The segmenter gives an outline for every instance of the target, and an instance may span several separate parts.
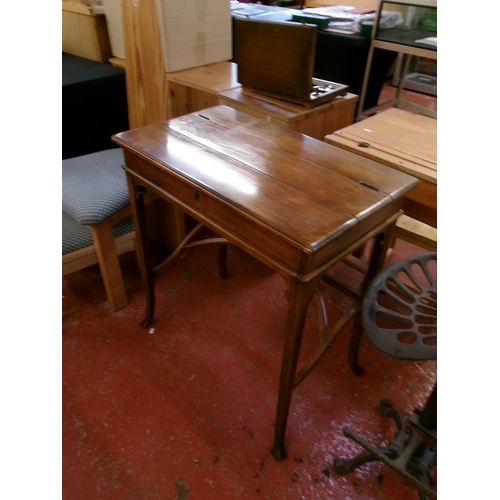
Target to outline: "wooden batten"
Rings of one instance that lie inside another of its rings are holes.
[[[162,54],[160,34],[157,15],[154,0],[122,0],[122,7],[124,39],[129,120],[130,129],[163,121],[170,117],[168,98],[168,82]]]
[[[163,56],[158,17],[154,0],[122,0],[122,16],[124,39],[129,126],[135,128],[164,121],[172,117],[169,95],[170,91]],[[164,247],[171,250],[177,246],[183,239],[186,233],[184,212],[161,200],[157,200],[148,207],[149,235],[152,239]]]

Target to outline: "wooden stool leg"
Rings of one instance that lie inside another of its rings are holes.
[[[92,236],[108,300],[111,311],[114,312],[122,308],[127,304],[127,300],[120,266],[113,236],[111,223],[108,221],[103,221],[102,223],[89,226]]]

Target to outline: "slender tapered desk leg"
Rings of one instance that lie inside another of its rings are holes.
[[[296,279],[291,280],[289,294],[289,302],[286,325],[285,338],[283,350],[275,425],[274,443],[272,450],[272,455],[279,461],[284,460],[287,456],[285,449],[284,440],[287,420],[295,379],[297,363],[299,355],[303,331],[308,305],[311,299],[314,289],[314,283],[303,283]]]
[[[127,178],[129,189],[134,226],[136,237],[136,254],[141,275],[145,289],[146,299],[146,313],[144,318],[140,323],[142,327],[147,327],[151,323],[154,313],[154,307],[155,303],[153,274],[150,262],[149,242],[147,238],[145,209],[144,202],[145,188],[136,184],[134,178],[127,172]]]
[[[395,223],[387,227],[386,231],[378,235],[374,238],[372,251],[369,262],[368,269],[365,276],[363,284],[363,294],[371,281],[380,271],[383,267],[388,249],[392,238],[391,236]],[[364,373],[364,369],[357,362],[359,347],[363,331],[363,328],[359,311],[354,321],[349,343],[348,360],[351,370],[355,375],[359,376]]]
[[[381,233],[374,238],[372,252],[369,260],[368,267],[363,284],[363,292],[364,292],[374,277],[380,272],[384,265],[386,257],[390,244],[396,220],[386,228],[385,232]]]

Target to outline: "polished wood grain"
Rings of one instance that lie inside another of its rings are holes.
[[[127,0],[122,0],[122,13],[126,67],[127,96],[128,100],[129,122],[131,128],[159,122],[169,118],[168,105],[168,85],[161,47],[160,34],[155,4],[152,0],[143,1]]]
[[[352,124],[358,96],[349,93],[332,101],[313,108],[309,108],[290,102],[268,96],[241,87],[220,92],[219,97],[220,104],[229,106],[258,118],[307,135],[314,138],[321,140],[329,133]]]
[[[233,22],[234,52],[235,61],[238,65],[238,80],[244,87],[259,91],[273,96],[286,98],[294,102],[305,104],[310,104],[310,98],[314,66],[316,37],[316,27],[306,24],[261,21],[253,18],[234,17]]]
[[[437,120],[430,117],[395,108],[381,112],[347,127],[329,134],[325,138],[326,142],[353,152],[414,176],[420,179],[419,185],[406,195],[403,207],[406,214],[410,217],[436,228],[437,224]]]
[[[284,439],[292,391],[303,379],[304,370],[296,370],[307,308],[318,282],[330,267],[369,239],[377,236],[366,280],[370,280],[382,266],[390,231],[399,215],[402,198],[418,181],[413,177],[323,142],[266,122],[225,106],[217,106],[158,124],[139,128],[115,135],[112,139],[124,149],[127,174],[138,242],[137,253],[146,291],[146,316],[142,324],[148,327],[154,316],[153,273],[149,262],[142,197],[145,188],[164,198],[279,273],[288,285],[288,307],[276,415],[273,454],[279,461],[286,458]],[[331,332],[319,351],[323,353],[340,329]],[[305,372],[317,362],[316,357]]]

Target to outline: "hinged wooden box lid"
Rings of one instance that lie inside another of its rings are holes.
[[[238,81],[242,86],[261,93],[311,107],[327,102],[347,93],[348,86],[313,78],[317,27],[313,25],[294,23],[286,23],[240,18],[234,18],[235,61],[238,69]]]

